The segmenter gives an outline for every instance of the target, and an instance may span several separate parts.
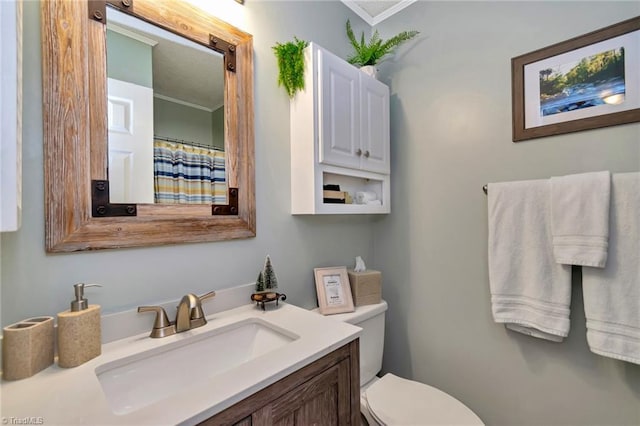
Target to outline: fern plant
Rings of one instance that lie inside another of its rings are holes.
[[[272,48],[277,58],[279,71],[278,82],[278,86],[283,86],[291,99],[298,90],[304,90],[304,58],[303,51],[308,46],[308,42],[294,37],[294,41],[283,43],[277,43]]]
[[[374,33],[368,43],[365,40],[364,31],[359,42],[354,35],[349,19],[346,24],[346,32],[350,42],[355,51],[352,55],[347,58],[348,62],[358,66],[375,65],[380,62],[383,57],[391,52],[402,43],[411,39],[418,35],[419,31],[404,31],[385,41],[381,39],[377,29]]]

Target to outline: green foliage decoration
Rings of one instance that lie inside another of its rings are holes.
[[[365,40],[363,31],[360,41],[357,40],[354,34],[349,20],[346,21],[346,32],[350,42],[355,51],[352,55],[347,58],[348,62],[358,66],[375,65],[381,61],[383,57],[391,52],[402,43],[411,39],[418,35],[419,31],[404,31],[385,41],[381,39],[377,29],[374,33],[368,43]]]
[[[304,80],[304,58],[303,51],[308,45],[308,41],[300,40],[294,36],[294,41],[283,43],[278,42],[272,48],[277,58],[279,72],[278,81],[278,85],[284,87],[289,97],[293,98],[296,92],[300,90],[304,90],[305,85]]]
[[[261,270],[256,281],[256,291],[257,293],[266,291],[265,290],[265,285],[263,273]]]
[[[265,290],[274,290],[278,287],[278,283],[276,275],[271,261],[270,256],[267,255],[265,262],[264,271],[263,270]]]

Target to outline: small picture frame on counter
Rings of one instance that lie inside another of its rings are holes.
[[[326,315],[349,312],[353,312],[355,310],[346,266],[341,267],[334,267],[314,268],[315,281],[318,300],[319,310],[321,314]]]

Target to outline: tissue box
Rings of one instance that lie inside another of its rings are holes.
[[[348,275],[354,303],[355,306],[359,306],[380,303],[381,301],[381,272],[373,270],[366,270],[362,272],[356,272],[352,270],[348,270]]]

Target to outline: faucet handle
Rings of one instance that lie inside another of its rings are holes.
[[[198,296],[198,298],[200,301],[201,302],[208,299],[215,297],[216,294],[215,291],[211,291],[201,296]]]
[[[175,334],[176,330],[175,325],[169,321],[166,312],[163,307],[157,306],[141,306],[137,308],[139,313],[148,312],[156,312],[156,315],[152,331],[151,332],[150,337],[155,338],[163,337]]]
[[[212,298],[216,295],[215,291],[211,291],[201,296],[197,296],[197,302],[196,306],[192,309],[191,314],[191,319],[190,317],[192,328],[198,327],[206,324],[207,323],[205,318],[201,304],[202,301]]]

